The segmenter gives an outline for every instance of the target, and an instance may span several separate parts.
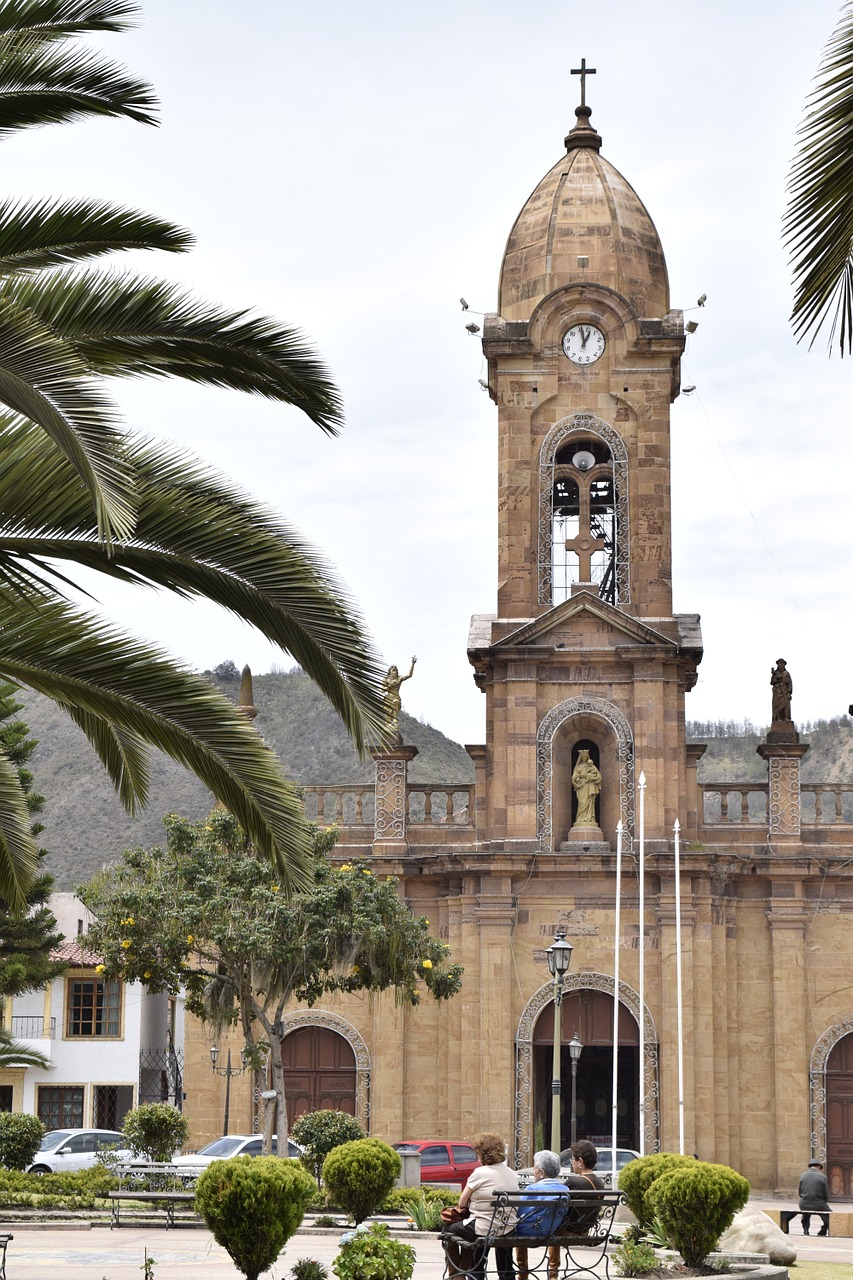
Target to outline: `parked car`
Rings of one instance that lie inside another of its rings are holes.
[[[449,1140],[412,1140],[393,1144],[397,1152],[410,1151],[419,1151],[421,1159],[421,1182],[459,1183],[463,1189],[470,1175],[480,1163],[471,1145],[463,1141]]]
[[[44,1135],[35,1159],[27,1171],[39,1174],[69,1172],[92,1167],[97,1163],[96,1158],[99,1151],[113,1150],[119,1159],[129,1160],[132,1154],[127,1145],[127,1140],[121,1132],[98,1129],[65,1129],[50,1131]]]
[[[220,1137],[201,1149],[198,1153],[175,1156],[171,1163],[180,1167],[205,1167],[216,1160],[245,1155],[256,1157],[262,1154],[262,1135],[231,1135]],[[296,1158],[301,1155],[301,1148],[294,1142],[288,1139],[288,1156]],[[272,1137],[272,1153],[277,1154],[277,1136]]]

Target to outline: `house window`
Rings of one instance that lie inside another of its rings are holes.
[[[117,980],[106,981],[83,979],[69,979],[67,1005],[68,1010],[67,1033],[68,1037],[119,1037],[120,1031],[121,983]]]
[[[0,1112],[13,1112],[13,1086],[9,1085],[2,1085],[0,1088]]]
[[[39,1086],[37,1100],[38,1117],[48,1131],[66,1128],[83,1128],[84,1088],[80,1087]]]

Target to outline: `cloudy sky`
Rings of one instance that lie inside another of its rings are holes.
[[[496,410],[477,383],[484,373],[480,343],[465,332],[460,294],[478,311],[494,310],[501,255],[512,221],[534,186],[560,155],[578,98],[579,59],[598,69],[587,90],[606,156],[634,185],[657,224],[668,260],[673,305],[688,308],[709,295],[684,360],[683,382],[698,389],[672,411],[675,608],[701,614],[706,654],[687,712],[693,718],[769,718],[769,668],[782,655],[793,673],[795,719],[837,715],[851,702],[851,362],[794,345],[787,322],[792,293],[780,231],[787,171],[809,86],[839,11],[835,0],[674,0],[518,1],[287,0],[145,0],[141,29],[101,44],[155,84],[163,104],[160,130],[111,121],[41,130],[4,143],[5,188],[19,194],[89,194],[156,211],[194,229],[197,251],[158,266],[212,301],[252,307],[304,327],[327,359],[346,399],[347,429],[330,441],[293,411],[227,393],[169,384],[119,387],[121,403],[134,426],[180,441],[288,516],[330,558],[355,597],[387,663],[419,658],[415,680],[404,686],[406,708],[462,742],[484,740],[484,699],[474,686],[465,651],[469,616],[496,606]],[[263,671],[290,661],[217,611],[98,587],[104,606],[129,629],[157,640],[199,669],[229,657]]]

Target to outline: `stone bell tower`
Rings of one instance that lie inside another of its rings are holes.
[[[483,347],[489,364],[489,390],[499,413],[499,579],[497,613],[473,618],[468,655],[487,700],[487,746],[475,755],[478,773],[478,836],[491,851],[574,853],[613,847],[619,819],[629,839],[635,829],[635,780],[642,769],[648,782],[647,839],[666,840],[677,816],[686,834],[695,828],[695,762],[685,750],[684,693],[693,686],[702,651],[698,617],[671,613],[670,405],[678,393],[684,336],[682,312],[671,309],[665,259],[654,224],[634,190],[603,156],[583,93],[576,124],[565,139],[566,152],[530,195],[510,233],[500,274],[499,312],[485,317]],[[577,823],[578,798],[570,782],[579,758],[592,760],[602,775],[594,822]]]

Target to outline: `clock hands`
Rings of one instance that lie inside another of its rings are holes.
[[[582,349],[585,348],[590,335],[591,330],[590,327],[579,326],[579,331],[581,339],[581,345]]]

